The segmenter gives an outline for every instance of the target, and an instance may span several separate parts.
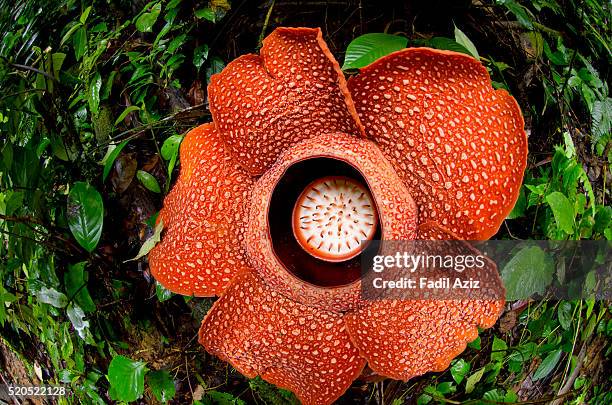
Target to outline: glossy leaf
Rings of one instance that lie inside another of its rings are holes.
[[[135,25],[138,31],[143,32],[151,32],[153,26],[157,20],[160,14],[161,10],[161,3],[156,3],[151,8],[150,12],[146,12],[140,15],[136,20]]]
[[[156,178],[149,173],[142,170],[138,170],[137,175],[137,177],[144,186],[149,190],[156,193],[160,193],[161,189]]]
[[[82,182],[78,182],[73,185],[70,191],[68,198],[67,213],[67,219],[69,227],[73,235],[79,244],[89,252],[93,251],[98,243],[102,232],[104,212],[104,208],[102,198],[97,190],[87,183]]]
[[[360,68],[368,65],[381,57],[391,53],[405,48],[407,44],[407,38],[399,36],[383,33],[372,33],[362,35],[354,39],[348,46],[346,51],[344,63],[342,67],[343,70]]]

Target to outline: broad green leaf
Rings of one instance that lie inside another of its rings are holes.
[[[155,226],[155,230],[153,235],[143,243],[136,257],[131,259],[125,261],[127,262],[137,260],[144,256],[148,254],[152,249],[161,239],[161,233],[163,229],[163,220],[160,220],[158,224]]]
[[[474,58],[479,59],[479,55],[477,50],[475,46],[469,38],[455,25],[454,28],[455,41],[459,44],[466,48]]]
[[[457,384],[459,384],[464,380],[465,376],[469,373],[470,369],[470,364],[463,359],[459,359],[453,362],[455,363],[451,367],[451,373],[452,377]]]
[[[84,261],[68,266],[68,271],[64,273],[64,282],[67,294],[72,299],[86,312],[92,312],[96,310],[96,306],[91,297],[87,288],[86,272],[85,268],[88,262]]]
[[[138,18],[135,23],[137,30],[141,32],[151,32],[153,26],[157,20],[160,14],[161,10],[161,3],[156,3],[151,8],[150,12],[146,12],[142,14]]]
[[[138,170],[137,175],[137,177],[144,186],[149,190],[156,193],[160,193],[161,189],[156,178],[149,173],[142,170]]]
[[[140,107],[132,105],[124,109],[123,111],[115,121],[114,125],[116,126],[124,120],[127,116],[131,112],[140,110]]]
[[[40,302],[44,303],[49,304],[57,308],[62,308],[66,306],[68,302],[67,297],[62,293],[58,291],[53,288],[48,288],[44,286],[34,293]]]
[[[506,290],[506,300],[511,300],[526,299],[537,293],[541,294],[552,281],[552,277],[554,270],[554,264],[552,258],[538,246],[530,246],[523,248],[515,254],[509,262],[503,268],[501,274]]]
[[[483,376],[485,371],[484,367],[483,367],[468,377],[466,384],[465,392],[469,394],[470,393],[474,390],[476,384],[481,380]]]
[[[458,43],[454,40],[450,38],[442,37],[434,37],[427,41],[426,42],[427,45],[437,49],[444,50],[448,50],[452,51],[466,54],[472,56],[469,50],[468,50],[462,45]]]
[[[82,182],[78,182],[73,185],[68,195],[67,214],[66,214],[69,227],[73,235],[79,244],[89,252],[93,251],[98,243],[102,232],[104,212],[104,208],[102,198],[96,189],[87,183]]]
[[[208,57],[209,48],[207,44],[204,44],[194,49],[193,59],[193,63],[196,68],[198,71],[205,62]]]
[[[546,377],[554,370],[558,363],[561,357],[562,353],[561,349],[557,349],[547,355],[533,375],[531,380],[536,381],[542,379]]]
[[[108,371],[107,378],[110,384],[110,388],[109,392],[111,399],[128,402],[135,401],[142,396],[144,389],[144,379],[145,375],[148,370],[145,362],[135,361],[121,355],[116,355],[112,360],[109,366]]]
[[[366,66],[380,58],[391,53],[405,48],[407,44],[407,38],[399,36],[383,33],[368,33],[360,36],[354,39],[348,46],[346,51],[344,63],[342,67],[343,70],[360,68]]]
[[[73,303],[70,303],[67,308],[67,312],[66,313],[68,318],[77,332],[80,338],[84,340],[87,340],[89,329],[89,322],[85,320],[85,315],[82,309],[77,305]]]
[[[174,397],[176,392],[174,382],[168,371],[164,370],[158,371],[153,371],[147,374],[147,378],[148,384],[151,389],[157,400],[163,403],[166,403]]]
[[[574,234],[574,224],[575,214],[574,209],[567,197],[560,192],[554,192],[546,196],[546,201],[552,209],[555,220],[559,229],[563,230],[567,234]]]
[[[213,9],[206,7],[208,8],[203,8],[198,10],[194,13],[197,18],[204,19],[214,23],[216,21],[216,17],[215,13]]]
[[[116,159],[119,155],[122,150],[127,144],[130,140],[126,140],[117,145],[110,145],[106,154],[102,161],[104,165],[103,172],[103,181],[105,181]]]
[[[102,81],[100,73],[96,72],[93,77],[90,83],[88,91],[88,103],[92,114],[98,114],[99,110],[100,98],[100,89],[102,85]]]

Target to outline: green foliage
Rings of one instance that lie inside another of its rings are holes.
[[[502,279],[506,288],[506,299],[511,300],[526,299],[535,295],[544,293],[546,289],[552,281],[552,276],[555,269],[553,262],[549,255],[536,245],[519,250],[504,267],[501,272]]]
[[[129,402],[134,401],[142,396],[144,389],[144,378],[148,370],[145,362],[134,361],[124,356],[114,356],[109,366],[107,377],[110,384],[110,389],[109,393],[112,399],[122,401]]]
[[[75,238],[83,248],[90,252],[94,250],[98,243],[102,233],[104,214],[104,208],[101,195],[89,184],[82,182],[78,182],[74,184],[69,193],[68,198],[66,218],[71,231]]]
[[[383,56],[405,48],[408,42],[406,38],[399,36],[382,33],[368,33],[360,36],[354,39],[347,47],[343,66],[342,67],[343,70],[361,68],[366,66]]]

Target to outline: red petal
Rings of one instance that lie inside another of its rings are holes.
[[[211,353],[230,363],[238,370],[250,378],[259,375],[268,382],[293,391],[304,404],[329,404],[345,392],[352,382],[361,372],[365,364],[350,340],[341,315],[299,304],[285,298],[268,287],[254,273],[243,273],[235,278],[222,296],[215,304],[203,321],[199,334],[199,342]]]
[[[501,223],[512,209],[517,198],[526,164],[527,142],[522,115],[516,102],[505,90],[493,90],[487,71],[478,61],[466,55],[423,48],[409,48],[384,57],[363,69],[348,84],[358,112],[367,134],[376,140],[387,157],[393,160],[394,166],[411,190],[422,219],[434,221],[445,226],[465,240],[486,239],[495,234]]]
[[[475,300],[384,300],[364,302],[361,308],[346,316],[347,327],[353,341],[368,362],[369,367],[378,374],[397,379],[406,380],[430,371],[441,371],[447,368],[451,360],[462,352],[468,343],[478,336],[477,326],[484,328],[493,327],[504,306],[504,300]],[[418,239],[455,239],[456,236],[433,224],[429,223],[420,226]],[[502,291],[501,282],[494,264],[490,262],[491,266],[486,269],[494,280],[496,277]]]
[[[247,269],[243,245],[245,220],[247,215],[247,203],[254,180],[231,160],[212,124],[206,124],[194,129],[185,136],[180,148],[181,170],[176,184],[165,200],[159,218],[164,221],[164,235],[161,242],[149,253],[149,262],[152,274],[159,282],[171,291],[185,295],[212,296],[220,294],[234,275]]]
[[[255,175],[262,174],[276,159],[282,150],[295,143],[323,132],[340,131],[360,136],[363,132],[346,86],[346,82],[338,64],[325,44],[319,29],[303,28],[278,28],[264,40],[260,55],[245,55],[233,61],[219,74],[213,76],[208,89],[211,110],[216,126],[232,153],[246,170]]]
[[[373,142],[339,133],[333,133],[311,138],[291,147],[281,154],[274,166],[258,179],[253,190],[249,220],[246,236],[247,251],[252,264],[264,280],[276,290],[297,301],[309,305],[336,311],[344,311],[356,307],[361,294],[361,285],[359,281],[343,286],[332,288],[322,288],[300,280],[288,272],[278,258],[273,249],[268,227],[269,204],[276,185],[285,173],[294,164],[312,158],[325,157],[342,161],[351,165],[363,175],[376,203],[384,240],[412,240],[416,235],[416,208],[410,194],[389,163]]]

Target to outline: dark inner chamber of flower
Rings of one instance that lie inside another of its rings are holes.
[[[279,181],[273,193],[268,214],[268,218],[273,248],[277,256],[287,269],[298,278],[309,283],[323,287],[333,287],[345,285],[357,280],[361,277],[361,255],[339,262],[331,262],[318,259],[305,251],[298,243],[293,233],[292,226],[293,208],[299,196],[309,184],[318,179],[330,176],[341,176],[355,180],[363,185],[367,184],[360,172],[350,165],[340,160],[328,158],[312,158],[295,164],[290,167]],[[377,221],[377,229],[372,239],[380,239],[380,221]]]

